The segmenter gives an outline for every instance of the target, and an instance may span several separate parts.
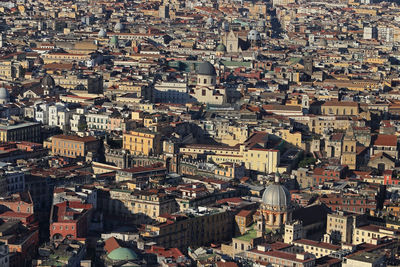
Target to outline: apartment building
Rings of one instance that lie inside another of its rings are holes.
[[[162,149],[161,134],[149,131],[145,129],[136,129],[123,134],[123,148],[127,150],[132,154],[137,155],[143,155],[147,156],[151,155],[160,154]]]
[[[83,137],[68,135],[57,135],[52,137],[51,142],[51,151],[53,155],[57,155],[72,158],[83,157],[87,156],[88,152],[96,153],[98,149],[99,145],[99,141],[95,137],[91,136]]]

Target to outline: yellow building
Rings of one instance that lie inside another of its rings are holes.
[[[357,103],[355,102],[347,102],[329,101],[325,103],[321,106],[321,111],[323,115],[352,115],[356,116],[359,115],[359,108]]]
[[[291,144],[297,147],[301,147],[302,145],[302,136],[301,132],[293,132],[293,133],[288,129],[282,129],[278,132],[280,132],[281,136],[282,139]]]
[[[90,55],[84,54],[61,53],[49,53],[51,54],[47,54],[43,55],[43,60],[45,64],[52,63],[62,63],[76,61],[85,61],[90,60]]]
[[[387,228],[374,225],[364,225],[366,226],[356,227],[353,232],[353,244],[356,245],[362,243],[372,243],[372,239],[377,239],[385,237],[394,238],[399,238],[400,234],[398,230],[392,229]]]
[[[200,246],[212,243],[219,243],[230,240],[232,236],[233,220],[233,212],[231,211],[217,208],[203,208],[203,212],[190,212],[188,211],[184,213],[170,214],[158,217],[156,223],[146,225],[141,235],[151,242],[155,242],[159,245],[165,247],[176,247],[180,249],[186,249],[190,246]]]
[[[257,148],[253,148],[248,150],[243,151],[243,161],[247,169],[257,171],[263,173],[274,173],[278,171],[278,167],[280,160],[280,150],[269,149]]]
[[[247,127],[248,126],[232,125],[225,124],[221,125],[218,125],[217,128],[215,139],[219,142],[230,146],[234,146],[238,144],[243,143],[249,136],[249,131]]]
[[[162,149],[161,137],[162,136],[158,133],[151,132],[146,129],[135,129],[137,130],[127,132],[123,134],[123,148],[130,151],[130,154],[150,156],[148,155],[160,154]]]
[[[20,141],[41,142],[41,128],[39,123],[32,122],[16,123],[12,124],[11,121],[6,125],[0,123],[0,141],[3,142],[16,141]]]
[[[99,145],[99,141],[95,137],[91,136],[81,137],[77,136],[61,135],[57,135],[52,137],[51,142],[51,150],[53,155],[57,155],[71,158],[84,157],[90,152],[96,153],[98,149]]]
[[[180,148],[180,153],[185,157],[191,157],[193,158],[202,157],[206,154],[207,161],[212,161],[218,164],[221,164],[226,162],[242,164],[243,163],[246,169],[248,169],[264,173],[272,173],[277,171],[280,161],[280,151],[273,149],[258,148],[251,146],[254,144],[247,144],[245,143],[234,147],[215,145],[187,145]]]
[[[177,206],[174,198],[170,195],[153,190],[142,191],[134,190],[130,190],[112,189],[110,192],[110,199],[104,208],[110,213],[114,214],[121,217],[132,218],[138,223],[149,221],[149,218],[155,219],[162,214],[169,214],[177,211]],[[116,206],[112,203],[121,203]]]

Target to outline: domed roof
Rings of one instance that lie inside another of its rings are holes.
[[[197,74],[202,75],[207,75],[212,76],[216,75],[216,73],[215,69],[213,65],[207,61],[205,61],[199,65]]]
[[[257,26],[261,27],[265,27],[265,25],[266,25],[264,20],[259,20],[257,24]]]
[[[9,99],[9,94],[8,90],[3,87],[0,87],[0,99],[3,100]]]
[[[291,197],[289,191],[283,186],[277,183],[274,184],[270,185],[265,189],[265,190],[262,197],[262,203],[268,206],[282,207],[286,207],[290,205]]]
[[[213,24],[214,21],[212,17],[209,17],[206,21],[207,24]]]
[[[53,88],[55,85],[54,79],[51,76],[47,74],[42,78],[41,83],[42,87],[47,88]]]
[[[106,32],[103,28],[99,30],[101,31],[98,32],[98,37],[103,38],[107,36],[107,33]]]
[[[112,44],[117,44],[118,42],[118,37],[115,35],[111,37],[110,42]]]
[[[260,35],[258,31],[253,29],[254,30],[250,30],[247,36],[248,40],[252,41],[256,41],[261,39]]]
[[[138,257],[136,253],[132,250],[128,248],[121,247],[111,251],[111,252],[106,256],[112,260],[118,261],[127,260],[136,260]]]
[[[122,25],[119,21],[115,26],[114,29],[115,31],[119,31],[123,30],[123,23]]]
[[[216,51],[221,52],[225,52],[226,50],[226,48],[224,44],[219,44],[216,49]]]

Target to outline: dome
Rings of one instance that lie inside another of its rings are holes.
[[[289,191],[283,186],[277,183],[274,184],[270,185],[269,185],[265,190],[262,196],[262,203],[268,206],[281,207],[286,207],[290,205],[291,197]]]
[[[123,24],[122,24],[119,22],[115,25],[114,30],[117,31],[122,31],[123,29]]]
[[[252,30],[248,33],[247,38],[248,40],[253,41],[257,41],[261,39],[259,32],[256,30]]]
[[[209,17],[206,21],[206,23],[210,25],[213,24],[214,21],[212,17]]]
[[[265,21],[263,20],[259,20],[257,24],[258,27],[265,27]]]
[[[101,31],[98,32],[98,37],[103,38],[107,36],[107,33],[106,32],[103,28],[99,30]]]
[[[110,259],[115,261],[132,260],[136,260],[138,257],[136,253],[132,250],[128,248],[121,247],[111,251],[107,256]]]
[[[1,100],[5,100],[9,99],[9,94],[8,90],[3,87],[0,87],[0,98]]]
[[[51,88],[55,87],[55,83],[53,78],[49,75],[47,74],[42,78],[41,82],[41,86],[45,88]]]
[[[224,44],[219,44],[216,49],[217,52],[225,52],[226,50],[226,48]]]
[[[216,73],[215,69],[213,65],[207,61],[206,61],[202,63],[201,63],[198,68],[198,72],[197,74],[201,75],[205,75],[212,76],[216,75]]]
[[[118,42],[118,37],[115,35],[111,37],[110,42],[112,44],[117,44]]]

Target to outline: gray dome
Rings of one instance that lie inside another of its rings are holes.
[[[279,184],[272,184],[267,187],[264,192],[262,198],[262,203],[269,206],[282,207],[286,207],[290,205],[291,197],[289,191],[283,186]]]
[[[103,38],[107,36],[107,33],[106,32],[103,28],[99,30],[101,31],[98,32],[98,37]]]
[[[206,23],[210,25],[214,23],[214,21],[212,17],[209,17],[206,21]]]
[[[259,20],[257,24],[258,27],[265,27],[265,25],[266,25],[264,20]]]
[[[47,74],[42,78],[41,83],[42,87],[47,88],[53,88],[55,87],[55,83],[54,79],[49,75]]]
[[[0,98],[1,100],[5,100],[9,99],[9,94],[8,90],[3,87],[0,87]]]
[[[216,73],[215,69],[213,65],[207,61],[206,61],[202,63],[201,63],[198,68],[198,72],[197,74],[201,75],[205,75],[212,76],[216,75]]]
[[[119,21],[115,26],[114,29],[115,31],[119,31],[123,30],[123,23],[122,25]]]
[[[257,41],[261,39],[259,32],[256,30],[251,30],[248,34],[247,38],[249,39],[247,40],[253,41]]]

